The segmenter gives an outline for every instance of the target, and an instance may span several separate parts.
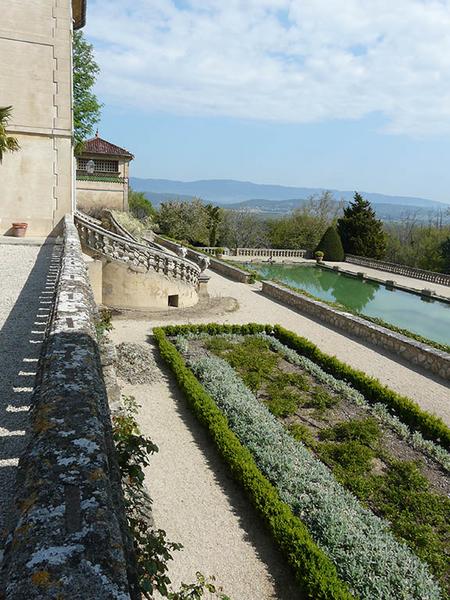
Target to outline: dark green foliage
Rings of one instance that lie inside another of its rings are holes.
[[[286,424],[287,428],[296,440],[304,443],[329,466],[337,480],[377,514],[388,520],[395,535],[401,540],[405,541],[421,559],[427,562],[444,587],[448,584],[445,573],[448,566],[447,546],[448,542],[448,515],[450,511],[450,500],[429,490],[428,480],[421,474],[419,466],[409,462],[394,460],[386,452],[381,442],[382,431],[377,421],[370,417],[339,423],[321,432],[317,441],[310,427],[297,422]],[[441,420],[420,410],[413,402],[393,392],[375,380],[322,353],[310,342],[278,326],[235,326],[210,324],[203,326],[187,326],[190,330],[215,332],[219,334],[231,332],[242,335],[255,333],[261,328],[298,352],[309,357],[331,374],[349,382],[373,402],[383,402],[402,418],[407,417],[412,425],[430,438],[444,445],[449,442],[449,430]],[[174,334],[180,333],[180,327],[164,328]],[[278,374],[282,378],[291,375],[282,372]],[[271,376],[274,382],[277,373],[277,369]],[[294,387],[287,387],[292,392]]]
[[[287,428],[291,435],[298,441],[303,443],[310,448],[314,448],[316,444],[316,441],[312,433],[310,428],[298,422],[294,422],[287,425]]]
[[[325,232],[316,248],[316,252],[320,251],[324,253],[324,260],[329,261],[343,261],[345,256],[344,251],[340,237],[335,227],[329,226]]]
[[[386,477],[376,477],[373,494],[373,502],[382,516],[391,521],[391,526],[395,534],[404,539],[417,555],[431,566],[434,574],[440,578],[444,586],[448,583],[448,577],[449,557],[448,552],[450,501],[447,497],[435,494],[429,490],[429,484],[426,478],[421,474],[419,466],[413,462],[403,461],[391,461]]]
[[[170,366],[189,405],[199,420],[209,432],[220,453],[228,465],[235,480],[241,484],[255,508],[266,524],[276,542],[285,555],[296,575],[300,587],[299,596],[313,600],[350,600],[352,597],[345,585],[338,577],[334,565],[312,539],[307,529],[300,519],[294,516],[290,508],[282,501],[273,485],[262,475],[255,462],[252,455],[239,441],[228,425],[227,420],[193,374],[186,366],[182,357],[166,337],[165,332],[175,334],[180,332],[179,328],[173,326],[165,329],[157,328],[153,332],[162,357]],[[232,326],[214,325],[222,334]],[[193,326],[205,331],[213,326]]]
[[[371,417],[363,419],[354,419],[340,423],[330,428],[322,430],[319,437],[323,440],[348,441],[357,441],[370,447],[375,447],[381,436],[381,430],[377,421]]]
[[[450,273],[450,238],[449,236],[446,240],[441,243],[439,250],[443,261],[444,271],[446,273]]]
[[[309,399],[305,404],[306,407],[315,408],[318,416],[321,416],[326,410],[335,406],[338,404],[339,400],[337,397],[330,395],[327,391],[320,387],[315,387]]]
[[[8,106],[4,107],[0,107],[0,164],[2,163],[3,157],[5,153],[18,151],[20,148],[17,138],[13,136],[11,136],[6,132],[6,128],[10,119],[12,115],[12,106]]]
[[[207,226],[208,230],[209,246],[214,247],[217,241],[217,231],[223,217],[223,209],[217,206],[213,206],[212,204],[205,205],[205,210],[207,217]]]
[[[151,219],[155,219],[157,214],[150,201],[146,197],[145,192],[137,192],[129,188],[128,200],[129,210],[132,215],[136,218],[142,221],[147,221],[150,216]]]
[[[340,236],[345,253],[380,259],[384,257],[386,249],[386,242],[382,222],[376,218],[376,215],[369,202],[362,197],[358,192],[355,192],[354,199],[352,203],[344,209],[344,214],[342,218],[338,219],[337,229]]]
[[[275,416],[282,417],[286,417],[294,414],[302,403],[302,399],[296,391],[290,389],[282,388],[272,383],[267,386],[266,390],[267,394],[267,398],[265,399],[265,403],[269,409]]]
[[[226,359],[229,363],[241,376],[245,384],[254,392],[258,391],[266,380],[277,364],[278,356],[269,349],[268,342],[260,338],[250,337],[245,339],[241,344],[235,344],[231,350],[226,354]]]
[[[73,105],[74,127],[74,136],[77,154],[82,151],[82,144],[94,131],[94,127],[100,120],[100,116],[101,106],[92,90],[99,72],[99,68],[94,58],[93,46],[87,42],[83,35],[82,31],[75,31],[73,35]]]

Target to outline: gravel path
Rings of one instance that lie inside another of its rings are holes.
[[[147,317],[144,327],[142,321],[122,320],[115,321],[117,335],[126,334],[130,341],[145,341],[152,327],[159,324],[192,322],[205,323],[215,321],[226,323],[244,323],[248,322],[277,323],[307,338],[328,354],[337,356],[340,360],[377,378],[392,389],[413,399],[424,409],[441,417],[450,425],[450,391],[448,385],[428,372],[416,370],[410,365],[396,360],[386,352],[365,344],[361,341],[346,336],[342,333],[259,294],[259,284],[252,285],[236,283],[208,270],[211,279],[208,285],[211,296],[231,296],[238,301],[240,307],[237,311],[229,313],[222,311],[217,315],[212,311],[199,310],[196,316],[191,310],[188,317],[174,311],[166,316],[157,315],[151,320]]]
[[[216,454],[205,434],[187,409],[170,375],[153,363],[152,371],[160,374],[150,384],[140,385],[123,384],[123,394],[134,395],[142,407],[139,418],[143,432],[151,437],[161,450],[152,459],[146,473],[146,481],[154,501],[155,526],[166,530],[170,540],[181,542],[185,547],[184,551],[177,553],[169,571],[174,582],[192,581],[196,570],[215,575],[233,600],[280,599],[296,598],[295,585],[270,540],[261,527],[246,500],[227,475],[221,459]],[[145,317],[144,321],[121,319],[115,320],[112,336],[116,344],[127,342],[148,347],[152,327],[158,324],[213,321],[233,323],[258,322],[279,323],[316,343],[321,349],[374,376],[392,388],[414,399],[424,408],[442,417],[450,424],[450,391],[444,383],[395,360],[391,357],[308,318],[261,295],[258,284],[251,286],[231,281],[210,271],[209,291],[213,297],[228,296],[238,300],[239,308],[231,313],[216,306],[199,308],[197,313],[191,309],[188,313],[174,311]]]
[[[41,246],[0,244],[0,451],[0,554],[2,545],[2,538],[12,514],[12,501],[17,464],[27,442],[28,412],[30,399],[33,389],[36,368],[49,311],[48,299],[52,292],[52,255],[57,247],[51,244]]]
[[[296,585],[283,559],[240,489],[229,477],[224,464],[207,435],[187,408],[184,400],[164,366],[160,367],[149,360],[151,375],[141,374],[148,380],[154,379],[152,383],[133,385],[119,379],[123,394],[134,396],[141,406],[139,421],[141,430],[157,444],[159,452],[152,457],[150,466],[146,470],[146,484],[153,499],[153,515],[156,527],[166,530],[168,539],[184,544],[183,550],[174,552],[174,560],[170,562],[169,575],[176,589],[182,580],[187,583],[194,582],[197,570],[207,576],[214,575],[218,583],[233,600],[292,600],[300,598]],[[115,342],[129,341],[125,333],[119,337],[113,332]],[[143,344],[146,353],[154,350],[153,345]]]

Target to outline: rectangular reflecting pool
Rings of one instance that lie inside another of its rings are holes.
[[[338,303],[351,310],[373,317],[377,317],[398,327],[406,329],[440,343],[450,344],[450,304],[436,300],[421,297],[415,294],[396,289],[391,290],[375,282],[359,279],[315,266],[307,265],[257,265],[250,265],[265,279],[278,281],[295,288],[303,289],[321,299]]]

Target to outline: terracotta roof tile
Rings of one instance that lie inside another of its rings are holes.
[[[90,154],[114,155],[118,156],[127,157],[133,160],[134,156],[125,149],[115,145],[97,136],[86,141],[83,148],[83,153]]]

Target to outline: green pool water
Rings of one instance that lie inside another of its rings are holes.
[[[372,317],[377,317],[398,327],[406,329],[440,343],[450,344],[450,304],[434,300],[424,299],[415,294],[398,290],[389,290],[385,286],[369,281],[365,281],[314,266],[280,265],[252,265],[265,279],[283,282],[292,287],[301,288],[318,297],[325,300],[336,302],[350,309]]]

